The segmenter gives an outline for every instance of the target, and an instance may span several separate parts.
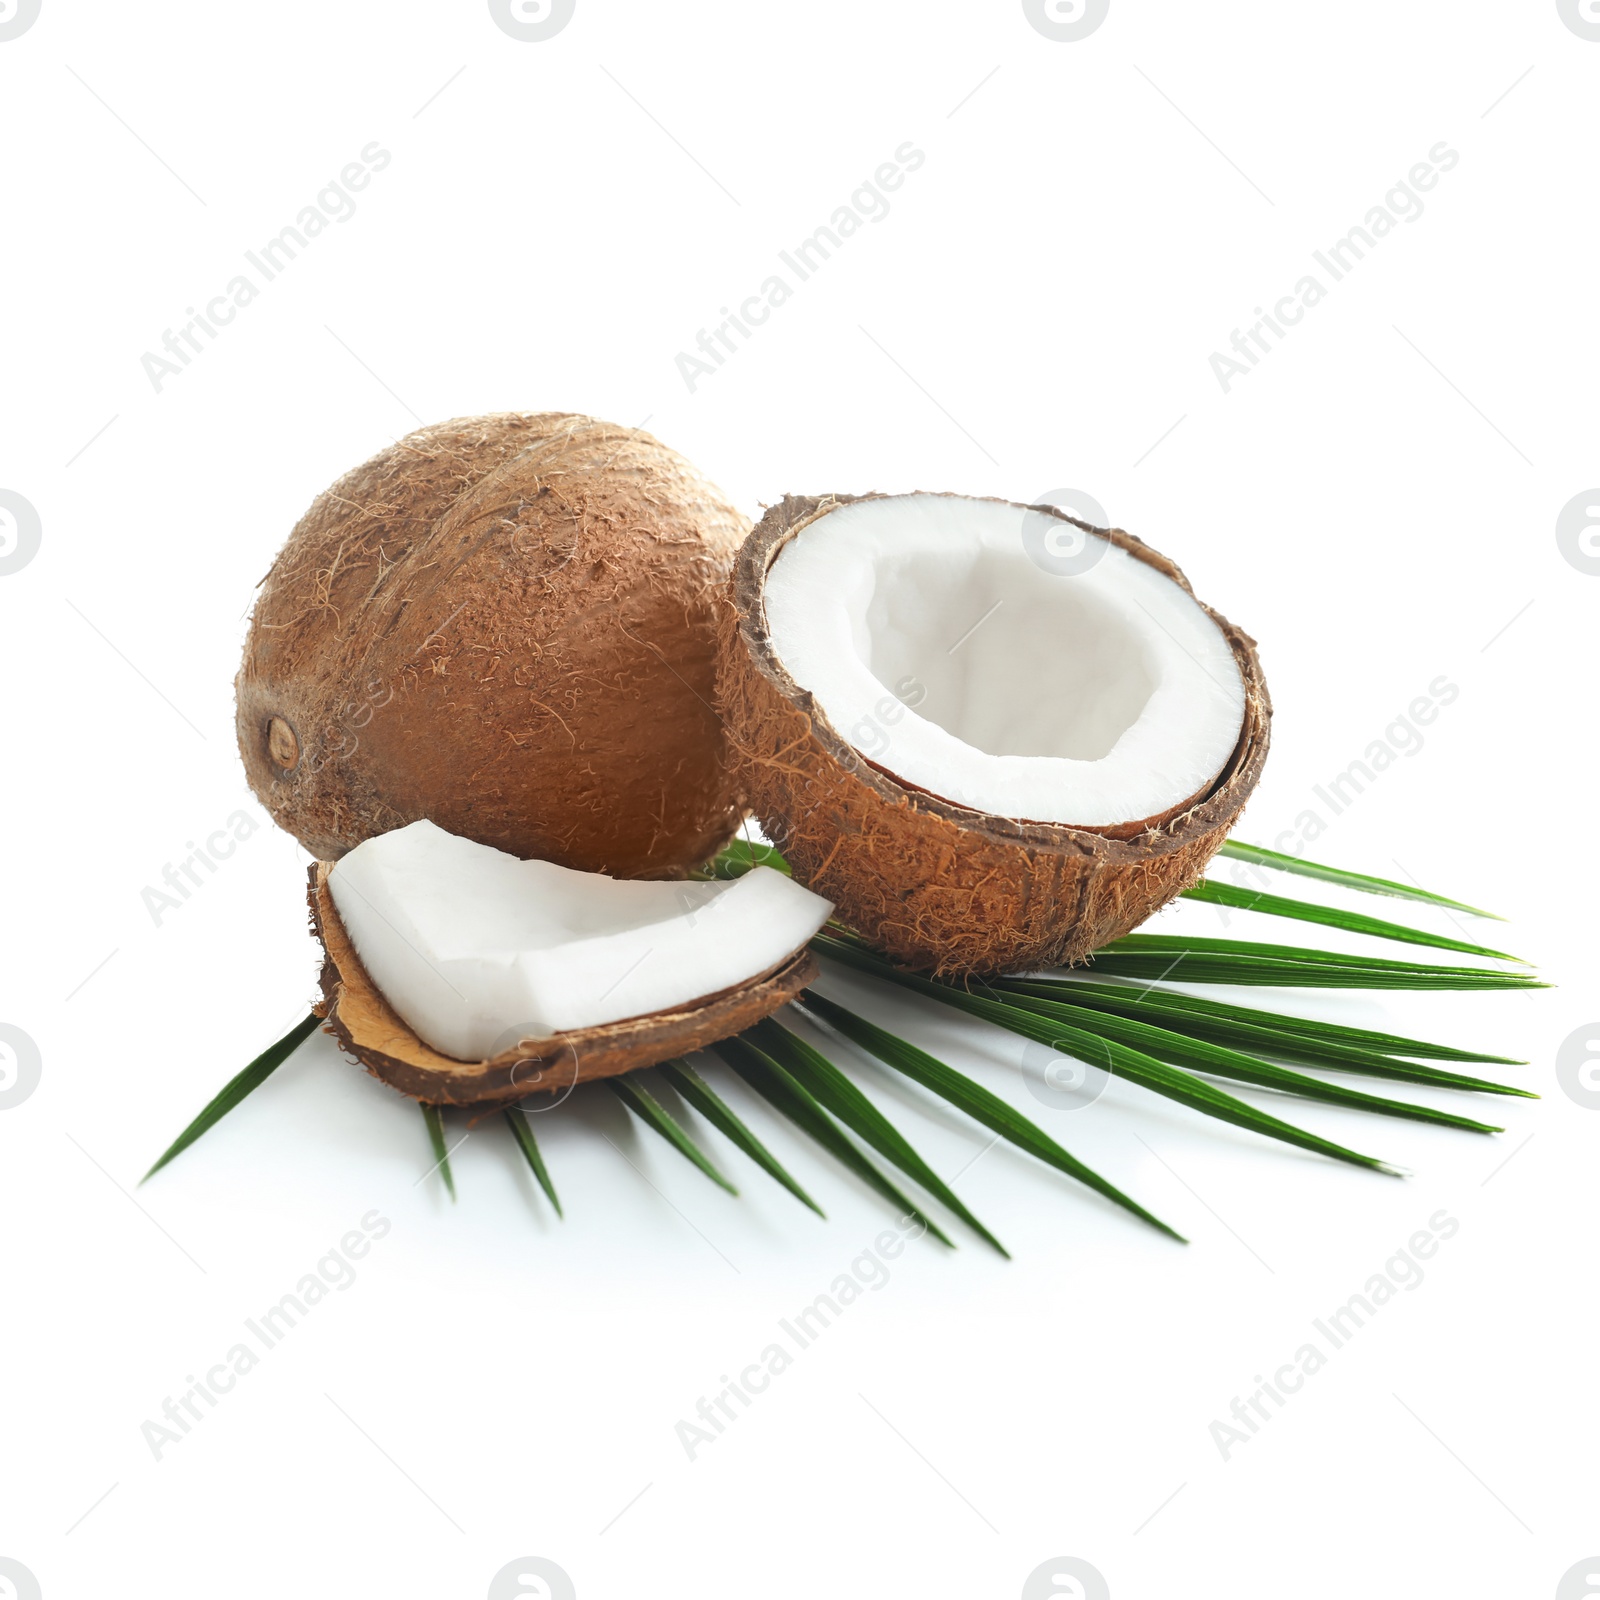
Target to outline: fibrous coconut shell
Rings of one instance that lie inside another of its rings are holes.
[[[767,513],[745,542],[733,569],[719,665],[718,700],[735,754],[742,797],[803,884],[836,903],[838,916],[891,958],[945,976],[1033,970],[1083,962],[1094,950],[1129,931],[1197,880],[1234,825],[1263,768],[1272,708],[1252,639],[1209,608],[1204,608],[1225,634],[1244,683],[1245,705],[1241,736],[1230,760],[1207,790],[1126,838],[1109,831],[1005,818],[977,812],[898,781],[851,746],[786,670],[769,637],[763,599],[767,571],[787,542],[811,521],[863,496],[787,496]],[[1104,537],[1193,592],[1174,564],[1125,531],[1092,529],[1052,507],[1032,508]]]
[[[562,1095],[577,1083],[618,1075],[697,1050],[740,1032],[779,1009],[819,976],[815,961],[803,947],[775,967],[743,983],[676,1008],[597,1027],[520,1040],[490,1059],[468,1063],[443,1055],[428,1045],[399,1017],[367,973],[340,918],[327,882],[333,863],[316,862],[309,868],[311,924],[324,949],[319,1010],[326,1030],[373,1075],[407,1095],[424,1103],[491,1110],[536,1095]]]
[[[248,777],[263,806],[317,858],[334,859],[369,836],[427,817],[445,829],[517,855],[622,877],[674,876],[714,855],[738,824],[722,731],[713,707],[716,598],[749,522],[684,459],[646,434],[581,416],[513,413],[453,420],[416,431],[340,479],[303,516],[262,584],[237,682],[237,732]]]

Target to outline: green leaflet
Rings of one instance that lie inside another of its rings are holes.
[[[710,1047],[754,1089],[870,1187],[896,1207],[903,1216],[915,1217],[940,1242],[954,1247],[947,1235],[886,1177],[851,1143],[811,1094],[783,1066],[742,1035],[718,1042]]]
[[[1505,920],[1488,912],[1409,885],[1327,866],[1238,841],[1229,838],[1220,848],[1219,854],[1265,866],[1285,872],[1339,885],[1372,894],[1406,899],[1462,911],[1491,920]]]
[[[1215,1043],[1197,1039],[1146,1022],[1051,999],[1008,993],[1010,1003],[1144,1050],[1170,1064],[1232,1078],[1308,1098],[1478,1132],[1499,1132],[1503,1129],[1458,1115],[1407,1102],[1396,1101],[1321,1080]]]
[[[661,1063],[658,1070],[686,1101],[738,1148],[818,1216],[826,1215],[820,1207],[776,1159],[767,1148],[689,1063],[680,1059],[673,1059]]]
[[[559,1217],[564,1217],[561,1205],[532,1131],[528,1118],[519,1105],[505,1108],[504,1117],[527,1164]]]
[[[899,970],[871,954],[823,935],[815,941],[825,954],[909,988],[1097,1066],[1218,1119],[1348,1163],[1391,1173],[1396,1170],[1382,1161],[1313,1135],[1251,1106],[1190,1073],[1164,1063],[1142,1051],[1073,1026]]]
[[[768,1018],[745,1032],[769,1057],[781,1063],[826,1110],[946,1206],[998,1252],[1009,1259],[1009,1253],[868,1098],[848,1077],[803,1038]]]
[[[1331,1060],[1384,1063],[1390,1056],[1417,1057],[1478,1064],[1527,1065],[1514,1059],[1473,1052],[1381,1032],[1221,1002],[1145,984],[1092,982],[1068,973],[988,980],[995,988],[1016,989],[1138,1015],[1150,1013],[1183,1030],[1239,1029],[1242,1040],[1296,1040],[1335,1052]],[[1479,1080],[1461,1079],[1455,1086],[1485,1088]],[[1496,1092],[1527,1093],[1489,1084]]]
[[[699,1148],[689,1133],[643,1085],[629,1075],[609,1077],[605,1081],[608,1087],[635,1114],[705,1175],[730,1194],[737,1195],[739,1191],[711,1162]]]
[[[1520,959],[1493,949],[1446,936],[1434,934],[1349,911],[1283,897],[1204,878],[1181,895],[1193,901],[1305,921],[1363,935],[1495,959],[1514,961]]]
[[[921,1084],[1009,1142],[1097,1192],[1179,1242],[1187,1242],[1178,1233],[1067,1152],[1046,1133],[997,1096],[943,1062],[813,990],[807,990],[801,1006],[886,1065]]]
[[[180,1134],[152,1166],[140,1182],[145,1182],[196,1141],[265,1081],[318,1026],[320,1018],[314,1012],[295,1025],[288,1033],[268,1047],[230,1080]]]
[[[771,846],[740,838],[729,843],[699,876],[720,879],[738,878],[754,866],[763,865],[792,876],[788,863],[779,851]]]
[[[1128,934],[1093,953],[1088,970],[1096,974],[1164,981],[1273,986],[1429,990],[1486,990],[1541,988],[1547,986],[1528,975],[1492,969],[1433,965],[1356,956],[1285,945],[1161,935]]]
[[[441,1176],[452,1202],[456,1201],[456,1190],[449,1162],[440,1109],[436,1106],[425,1103],[419,1103],[435,1159],[434,1164]]]

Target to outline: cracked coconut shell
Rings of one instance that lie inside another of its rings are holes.
[[[523,1039],[491,1058],[469,1063],[441,1054],[419,1038],[392,1009],[363,966],[337,911],[327,882],[333,863],[317,861],[309,867],[309,898],[312,926],[324,949],[319,1016],[342,1047],[376,1077],[414,1099],[433,1105],[471,1107],[481,1114],[535,1095],[563,1095],[577,1083],[618,1075],[695,1051],[745,1030],[798,996],[818,975],[817,964],[804,946],[773,968],[738,985],[672,1009],[591,1028],[566,1031],[541,1039]]]
[[[237,737],[251,786],[273,818],[318,858],[335,858],[368,837],[419,819],[519,856],[622,877],[675,876],[713,856],[738,824],[723,734],[713,708],[716,597],[749,524],[687,461],[645,433],[572,414],[503,414],[452,420],[416,431],[343,477],[312,503],[261,585],[237,682]]]
[[[1244,713],[1238,743],[1216,779],[1180,807],[1132,828],[1096,829],[1012,819],[972,810],[901,782],[850,744],[788,673],[770,639],[764,605],[766,574],[785,544],[810,522],[864,496],[787,497],[769,510],[741,548],[731,580],[718,677],[719,704],[733,749],[742,796],[801,883],[836,903],[838,918],[900,963],[946,976],[1001,973],[1083,963],[1094,950],[1131,930],[1201,877],[1257,783],[1268,748],[1271,705],[1252,639],[1209,608],[1204,608],[1225,636],[1244,684]],[[1193,593],[1180,569],[1122,530],[1095,530],[1046,505],[1032,509],[1106,538]]]

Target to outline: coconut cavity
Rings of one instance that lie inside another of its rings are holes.
[[[327,877],[332,900],[361,964],[399,1017],[432,1049],[468,1063],[489,1058],[527,1038],[540,1039],[676,1009],[747,984],[792,958],[828,919],[832,905],[771,868],[758,866],[737,880],[675,883],[619,880],[513,856],[450,834],[425,820],[363,842],[339,861]]]
[[[947,974],[991,973],[1080,962],[1195,882],[1237,819],[1266,759],[1271,706],[1251,639],[1196,599],[1179,568],[1122,530],[1092,530],[1050,507],[924,495],[789,497],[770,509],[742,548],[735,567],[717,690],[747,800],[802,882],[837,905],[839,917],[898,960]]]
[[[1069,562],[1029,544],[1028,523],[1040,514],[995,501],[919,494],[856,501],[810,523],[783,546],[766,574],[765,608],[772,650],[792,679],[861,753],[908,784],[984,814],[1085,827],[1137,824],[1171,814],[1213,782],[1239,743],[1245,688],[1224,632],[1176,580],[1095,532],[1075,530],[1077,548]]]
[[[238,741],[252,788],[275,819],[318,858],[335,859],[367,838],[427,816],[449,831],[515,854],[625,877],[673,876],[714,856],[739,821],[723,732],[712,707],[717,641],[715,599],[749,523],[687,461],[646,434],[574,414],[511,414],[456,419],[416,431],[340,479],[305,513],[261,586],[236,687]]]

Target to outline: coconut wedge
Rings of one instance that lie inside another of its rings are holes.
[[[660,1062],[740,1032],[793,999],[817,973],[804,945],[831,911],[830,905],[769,868],[722,883],[624,883],[539,862],[522,862],[420,822],[364,843],[338,863],[313,863],[310,888],[312,922],[325,950],[322,1011],[328,1030],[378,1078],[427,1103],[492,1107]],[[653,999],[649,1011],[620,1014]]]
[[[837,904],[840,917],[892,958],[943,974],[996,973],[1080,962],[1193,884],[1234,824],[1265,763],[1272,709],[1252,639],[1196,599],[1177,566],[1123,530],[1095,529],[1054,509],[952,495],[785,497],[749,535],[735,563],[719,667],[719,705],[734,749],[743,797],[803,883]]]

